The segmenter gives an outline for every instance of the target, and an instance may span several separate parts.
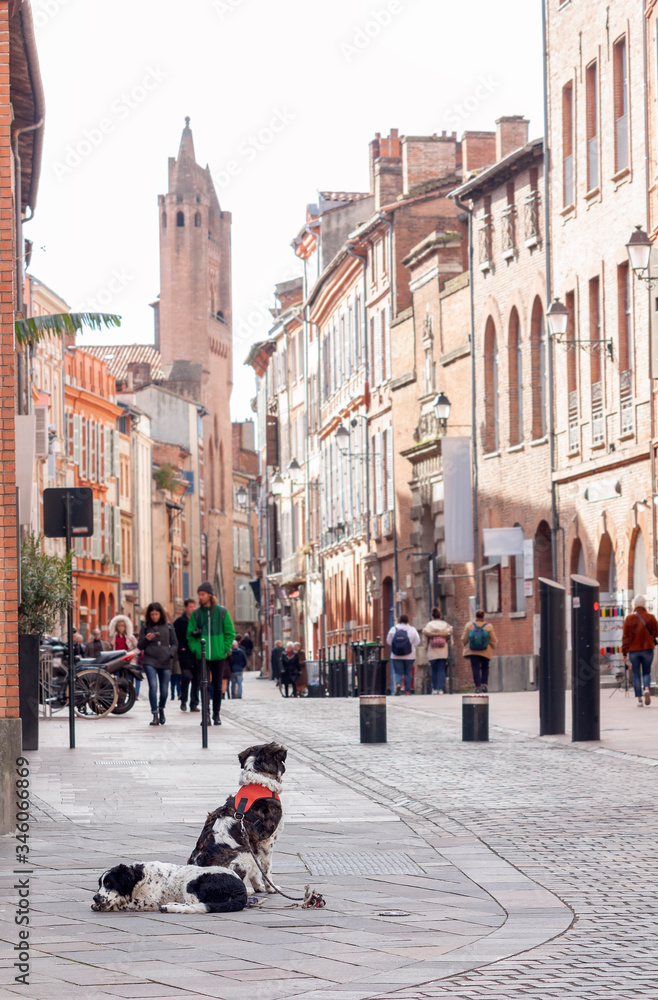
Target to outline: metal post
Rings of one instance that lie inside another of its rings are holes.
[[[540,623],[539,691],[540,736],[552,734],[563,734],[565,730],[566,653],[565,609],[566,605],[565,588],[551,580],[539,577]]]
[[[75,668],[73,614],[73,585],[71,551],[72,546],[71,503],[71,495],[68,491],[65,496],[66,528],[66,554],[69,565],[69,598],[67,612],[68,654],[68,663],[69,673],[68,677],[69,703],[69,749],[75,748]]]
[[[462,741],[467,742],[489,741],[489,702],[488,695],[474,695],[463,695],[462,700]]]
[[[208,748],[208,718],[209,714],[208,693],[208,681],[206,655],[206,639],[202,637],[200,641],[201,647],[201,683],[202,729],[202,748]]]
[[[386,711],[386,695],[365,694],[360,696],[360,743],[387,743]]]
[[[599,637],[599,585],[596,580],[575,574],[571,577],[572,591],[572,741],[600,740],[600,685],[599,666],[600,660]]]

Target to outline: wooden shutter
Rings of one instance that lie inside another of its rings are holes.
[[[79,469],[81,461],[81,420],[80,415],[74,414],[72,419],[73,421],[73,437],[72,456],[74,465]]]
[[[121,512],[119,507],[115,506],[112,510],[113,518],[113,547],[112,560],[116,565],[120,565],[121,561]],[[126,566],[124,571],[130,571],[130,567]]]
[[[379,515],[383,513],[384,507],[384,487],[382,443],[382,433],[378,432],[374,438],[375,495],[376,499],[375,513]]]
[[[35,427],[35,458],[44,458],[48,457],[49,450],[48,433],[48,405],[34,405]]]
[[[382,312],[383,337],[384,343],[385,380],[392,378],[391,336],[390,323],[390,311],[388,303]]]
[[[374,385],[380,385],[383,379],[383,354],[382,347],[383,347],[381,330],[382,318],[382,312],[378,311],[373,318],[374,373]]]
[[[387,509],[391,511],[394,509],[394,460],[393,437],[393,428],[389,427],[386,431],[386,477]]]
[[[91,559],[101,560],[102,536],[102,509],[100,500],[94,499],[93,501],[94,531],[91,540]]]

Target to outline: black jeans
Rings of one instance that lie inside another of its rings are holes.
[[[219,716],[221,708],[221,703],[223,698],[222,685],[224,670],[226,663],[226,659],[212,661],[208,659],[207,664],[208,672],[212,685],[212,696],[213,716]]]
[[[490,662],[489,658],[480,655],[472,654],[470,657],[474,683],[477,689],[483,685],[488,685],[488,681]]]
[[[285,697],[289,697],[289,687],[292,687],[292,696],[297,698],[297,687],[296,689],[297,678],[295,677],[294,679],[284,674],[281,678],[281,683],[284,688],[285,692]]]
[[[186,705],[188,700],[189,693],[190,709],[196,709],[199,705],[199,688],[200,684],[199,679],[199,667],[198,665],[193,668],[182,667],[181,686],[181,704]]]

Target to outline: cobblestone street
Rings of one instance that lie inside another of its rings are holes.
[[[282,700],[269,682],[248,675],[244,700],[225,703],[222,729],[211,728],[209,751],[201,751],[198,720],[169,703],[167,728],[150,730],[143,700],[128,715],[77,726],[78,750],[69,752],[66,719],[59,718],[41,725],[41,751],[30,755],[36,816],[32,832],[32,943],[30,987],[13,984],[13,877],[4,877],[1,925],[4,995],[43,997],[208,997],[265,1000],[296,996],[305,1000],[446,997],[470,1000],[655,998],[658,992],[656,849],[656,758],[644,755],[657,745],[652,710],[637,712],[631,700],[613,699],[604,706],[602,745],[572,745],[566,737],[537,739],[535,695],[492,695],[490,744],[462,744],[458,697],[388,699],[388,744],[361,746],[358,740],[358,704],[350,700]],[[286,824],[275,853],[274,875],[294,895],[308,881],[328,898],[326,910],[302,911],[269,896],[263,908],[230,915],[97,914],[88,909],[99,872],[120,860],[184,861],[207,811],[234,790],[238,750],[272,736],[290,747],[283,800]],[[4,837],[1,851],[10,869],[15,841]],[[407,916],[382,916],[390,908]]]

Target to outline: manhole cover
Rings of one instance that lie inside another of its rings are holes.
[[[420,874],[423,870],[404,853],[383,851],[377,852],[342,853],[334,852],[307,852],[299,855],[314,876],[330,875],[346,875]]]
[[[396,917],[409,916],[411,915],[409,911],[397,910],[384,910],[386,911],[381,911],[376,915],[383,916]]]
[[[94,764],[102,766],[121,766],[142,765],[146,765],[150,763],[148,760],[102,760],[100,761],[95,761]]]

